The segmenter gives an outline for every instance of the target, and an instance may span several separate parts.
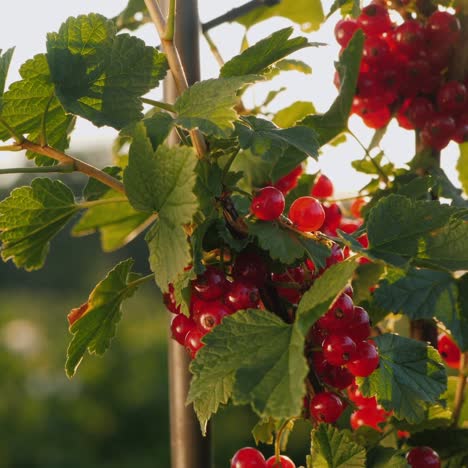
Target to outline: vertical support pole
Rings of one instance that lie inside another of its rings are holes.
[[[188,370],[190,360],[185,349],[180,344],[169,338],[168,351],[169,384],[170,418],[171,464],[171,468],[209,468],[211,465],[210,434],[203,438],[192,406],[187,407],[185,403],[190,382],[190,374]],[[200,80],[199,37],[199,31],[198,4],[197,0],[177,0],[175,41],[189,85]],[[172,77],[168,76],[164,84],[164,100],[173,103],[177,97],[177,91]],[[168,0],[163,0],[162,7],[167,13]]]

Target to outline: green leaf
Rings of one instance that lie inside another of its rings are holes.
[[[216,198],[220,197],[223,191],[222,170],[217,164],[212,164],[206,160],[202,160],[197,163],[196,170],[197,178],[195,183],[194,192],[197,196],[201,211],[208,217],[216,208]]]
[[[19,133],[28,135],[29,139],[35,142],[39,142],[44,114],[47,110],[46,126],[47,140],[50,146],[63,151],[69,146],[68,136],[74,124],[73,116],[67,115],[59,101],[54,95],[54,87],[51,81],[50,73],[45,54],[39,54],[22,65],[20,69],[21,80],[11,84],[8,91],[3,96],[3,104],[1,115],[5,121]],[[8,140],[11,136],[8,131],[0,124],[0,140]],[[41,161],[45,164],[55,164],[51,159],[42,157]]]
[[[297,101],[289,106],[278,111],[273,119],[273,122],[280,127],[283,128],[291,127],[308,115],[316,112],[314,105],[310,102],[306,101]]]
[[[462,218],[464,211],[450,206],[441,204],[437,201],[415,201],[403,196],[393,194],[380,200],[368,215],[367,228],[370,247],[366,253],[398,267],[404,267],[410,263],[421,266],[460,270],[468,269],[468,226]]]
[[[360,389],[364,396],[376,395],[379,402],[385,409],[394,411],[394,415],[399,419],[405,419],[411,423],[420,423],[424,418],[427,403],[435,403],[447,387],[447,377],[438,351],[424,343],[397,335],[386,334],[373,338],[379,349],[380,362],[379,367],[367,378],[358,378]]]
[[[99,181],[95,179],[90,177],[83,191],[83,196],[85,200],[90,201],[98,200],[106,194],[110,190],[109,186],[106,185]],[[122,170],[119,166],[110,166],[102,169],[102,171],[120,180],[120,174]]]
[[[458,177],[461,184],[464,192],[468,195],[468,141],[467,143],[463,143],[459,145],[460,153],[456,167],[458,173]]]
[[[32,180],[31,185],[14,189],[9,197],[0,202],[0,239],[2,243],[1,255],[4,261],[12,259],[16,266],[24,268],[29,271],[41,268],[44,264],[48,252],[51,239],[61,230],[72,216],[77,212],[78,208],[75,203],[73,194],[70,189],[61,182],[43,178]]]
[[[238,115],[234,108],[237,102],[237,91],[246,84],[251,83],[259,79],[259,77],[250,75],[238,77],[211,79],[196,83],[188,89],[179,97],[174,105],[177,115],[175,124],[189,130],[195,128],[199,128],[203,133],[220,137],[228,137],[234,128],[233,122],[237,119]]]
[[[13,54],[15,48],[11,48],[2,53],[2,49],[0,49],[0,110],[2,109],[2,105],[3,95],[5,88],[6,80],[8,73],[9,68]]]
[[[385,268],[381,263],[365,263],[359,265],[354,275],[352,285],[354,292],[353,299],[356,304],[360,304],[362,301],[370,299],[371,295],[370,288],[375,285],[376,285],[382,275],[383,275]]]
[[[458,345],[462,351],[468,351],[468,273],[466,273],[457,280],[458,294],[458,307],[451,309],[443,309],[438,312],[438,318],[447,326]]]
[[[458,292],[454,278],[449,273],[424,269],[412,269],[407,272],[401,271],[394,272],[390,277],[382,281],[374,293],[374,297],[377,303],[386,309],[390,312],[406,314],[410,319],[431,319],[438,315],[438,311],[446,309],[454,310],[457,306],[457,300]]]
[[[300,413],[302,406],[302,399],[305,392],[304,379],[308,370],[303,354],[304,338],[295,325],[286,324],[274,314],[264,310],[245,310],[224,318],[223,322],[203,338],[205,345],[198,353],[190,368],[193,376],[187,401],[193,404],[204,433],[207,422],[218,409],[220,404],[227,404],[230,398],[235,405],[250,405],[261,418],[289,418]]]
[[[405,421],[394,421],[393,425],[400,430],[408,431],[412,434],[423,431],[438,428],[445,428],[450,426],[453,420],[451,411],[439,405],[432,405],[426,410],[424,418],[422,422],[418,424],[410,424]],[[449,390],[450,388],[450,376],[448,380]]]
[[[364,448],[353,442],[348,431],[340,430],[328,424],[320,424],[312,433],[311,455],[308,458],[307,468],[364,468],[366,465],[366,452]]]
[[[136,30],[143,24],[152,20],[147,9],[144,0],[129,0],[128,4],[122,12],[117,16],[113,20],[115,21],[117,29],[120,31],[122,29]],[[137,17],[141,14],[141,18]]]
[[[299,328],[305,333],[329,308],[331,304],[339,293],[343,290],[351,278],[358,264],[353,260],[347,260],[329,268],[317,279],[309,290],[305,292],[298,306],[296,314]]]
[[[463,197],[463,192],[459,187],[455,187],[444,171],[440,168],[437,167],[429,171],[434,181],[434,187],[433,191],[441,198],[446,198],[452,200],[452,206],[463,207],[467,208],[468,204],[468,200]]]
[[[169,283],[173,283],[190,263],[192,260],[190,249],[186,234],[183,228],[180,224],[174,224],[166,218],[159,218],[147,233],[146,238],[150,253],[149,260],[151,269],[155,274],[155,279],[157,284],[162,291],[167,291]]]
[[[147,228],[150,217],[149,213],[138,212],[131,206],[129,202],[122,200],[121,194],[111,190],[104,194],[100,200],[107,200],[116,199],[117,201],[94,206],[85,211],[81,218],[74,226],[72,230],[72,235],[77,236],[83,236],[99,231],[101,238],[101,245],[104,252],[112,252],[122,247],[131,241]]]
[[[369,451],[367,458],[366,468],[410,468],[410,466],[407,462],[403,451],[394,449],[390,447],[376,446]]]
[[[293,32],[293,27],[288,27],[275,32],[271,35],[245,50],[239,55],[225,63],[220,72],[221,77],[243,76],[253,74],[261,74],[267,71],[269,66],[294,52],[302,49],[311,45],[305,37],[289,38]]]
[[[189,318],[190,312],[191,286],[191,281],[196,278],[196,273],[192,268],[180,274],[173,284],[174,290],[174,297],[175,301],[180,307],[180,311]]]
[[[274,434],[277,429],[277,422],[272,418],[266,418],[268,419],[261,420],[256,424],[252,430],[252,434],[254,438],[257,445],[260,443],[273,444],[275,438]]]
[[[327,19],[336,11],[340,8],[341,14],[343,17],[349,14],[355,18],[359,15],[360,11],[360,4],[358,0],[335,0],[330,8],[330,10],[326,17]]]
[[[305,118],[301,123],[311,127],[317,132],[319,141],[321,146],[328,142],[337,136],[347,128],[347,122],[349,117],[356,88],[362,54],[364,39],[364,34],[358,30],[355,34],[342,54],[338,63],[337,67],[340,77],[341,85],[339,95],[325,114],[319,115],[312,115]]]
[[[247,28],[272,17],[279,16],[286,18],[300,25],[301,29],[305,32],[311,32],[318,29],[324,19],[324,15],[321,2],[318,0],[283,0],[276,5],[270,7],[268,6],[260,7],[236,20]]]
[[[125,34],[117,34],[115,23],[98,14],[91,14],[69,19],[62,25],[58,33],[49,33],[47,41],[47,57],[56,94],[67,112],[75,114],[87,119],[97,126],[109,125],[119,130],[130,123],[141,119],[143,106],[140,97],[157,86],[166,74],[168,67],[165,56],[152,47],[146,46],[142,40]]]
[[[256,237],[261,248],[269,252],[272,259],[278,260],[282,263],[287,264],[291,264],[296,260],[301,259],[307,256],[320,268],[325,266],[325,261],[330,253],[330,249],[326,246],[313,239],[308,238],[288,229],[281,227],[278,223],[257,221],[258,222],[249,222],[248,226],[250,234]]]
[[[90,354],[102,355],[109,348],[110,343],[116,332],[116,327],[122,316],[121,309],[122,302],[133,295],[138,287],[136,280],[140,276],[130,273],[134,262],[131,258],[120,263],[109,272],[105,279],[98,283],[88,298],[88,307],[84,315],[69,328],[73,336],[67,351],[66,372],[69,377],[73,377],[87,349]]]
[[[169,148],[165,146],[160,146],[154,151],[143,124],[139,124],[130,147],[129,162],[124,174],[124,182],[129,200],[133,207],[137,210],[151,212],[157,212],[160,218],[167,218],[172,224],[182,224],[190,222],[198,208],[197,199],[193,192],[196,179],[195,169],[197,161],[193,148],[182,146]]]
[[[357,160],[351,162],[352,166],[356,171],[361,172],[367,174],[376,175],[380,175],[381,173],[372,162],[365,158]],[[394,166],[392,163],[382,164],[384,153],[380,152],[379,154],[373,157],[374,162],[379,165],[383,172],[387,175],[391,175],[394,170]]]

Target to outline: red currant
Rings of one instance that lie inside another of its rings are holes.
[[[287,194],[289,192],[297,186],[299,177],[303,174],[303,169],[301,165],[299,165],[289,173],[277,181],[273,186],[280,190],[283,194]]]
[[[286,272],[282,273],[272,273],[271,278],[273,282],[284,283],[295,283],[300,286],[303,282],[305,277],[304,269],[300,266],[293,268],[289,268]],[[291,288],[280,286],[278,286],[277,289],[278,294],[290,302],[294,304],[298,303],[302,295],[301,291],[297,288]]]
[[[452,115],[466,110],[468,103],[468,94],[466,86],[462,83],[457,81],[449,81],[438,90],[437,97],[437,104],[440,111],[452,114]]]
[[[337,203],[333,203],[327,206],[322,204],[325,214],[325,220],[323,225],[322,230],[331,232],[332,235],[336,235],[336,230],[339,226],[341,222],[342,216],[340,207]]]
[[[425,35],[425,31],[422,25],[418,21],[412,20],[407,20],[396,28],[393,34],[393,38],[396,46],[402,53],[410,57],[415,57],[419,55],[424,48],[426,39]]]
[[[330,392],[322,392],[315,395],[310,402],[310,406],[309,408],[311,416],[318,422],[332,423],[338,420],[344,409],[343,401],[336,395]]]
[[[342,390],[348,387],[354,383],[354,376],[344,367],[330,366],[326,368],[326,370],[321,376],[322,380],[326,383],[338,389]]]
[[[408,118],[415,128],[419,129],[423,127],[428,120],[432,118],[435,112],[434,107],[431,101],[424,97],[414,97],[410,102],[408,106],[407,113]]]
[[[357,343],[366,339],[370,336],[371,330],[370,319],[367,311],[363,308],[355,305],[354,309],[353,320],[348,329],[347,328],[347,332],[352,339]]]
[[[270,221],[277,219],[283,212],[285,205],[285,199],[283,193],[278,189],[272,186],[268,186],[259,190],[255,195],[251,203],[250,210],[259,220]]]
[[[375,129],[379,129],[385,127],[390,121],[392,117],[392,113],[388,107],[384,107],[376,111],[369,112],[362,116],[364,122],[367,127]]]
[[[355,19],[350,18],[348,19],[342,19],[338,21],[334,29],[335,37],[339,45],[345,48],[348,44],[354,34],[360,27],[358,23]]]
[[[386,414],[384,410],[377,406],[375,407],[364,407],[359,409],[352,413],[350,420],[351,427],[355,430],[364,425],[369,426],[379,431],[383,430],[378,425],[386,421]]]
[[[199,297],[204,300],[210,301],[221,297],[224,293],[228,286],[228,282],[223,272],[215,267],[209,266],[203,274],[193,281],[193,288]]]
[[[185,341],[185,338],[189,331],[194,330],[196,326],[195,322],[191,319],[182,314],[177,314],[172,320],[171,324],[171,328],[172,338],[178,342],[179,344],[184,345]]]
[[[318,320],[318,325],[322,328],[324,328],[334,332],[345,330],[354,322],[354,306],[351,297],[344,293],[338,297],[338,298],[324,316]]]
[[[231,460],[230,468],[266,468],[266,462],[264,457],[262,453],[256,449],[250,447],[246,447],[241,449],[236,452]]]
[[[468,141],[468,121],[465,121],[460,121],[456,123],[456,128],[452,136],[453,141],[454,141],[459,144],[460,144],[464,143]]]
[[[260,287],[264,285],[267,279],[268,275],[267,267],[262,257],[258,254],[254,252],[244,251],[237,256],[232,269],[232,275],[235,280],[242,280],[258,287]]]
[[[292,460],[288,457],[284,455],[280,455],[280,460],[279,462],[277,461],[275,456],[273,454],[273,456],[266,460],[266,467],[269,468],[296,468],[296,466]]]
[[[311,195],[317,198],[327,198],[333,196],[334,190],[333,184],[329,178],[325,174],[321,174],[315,182],[311,192]]]
[[[409,465],[413,468],[441,468],[441,461],[439,456],[437,452],[430,447],[426,446],[421,446],[419,447],[415,447],[408,452],[406,456],[406,459]]]
[[[298,230],[306,232],[319,230],[325,219],[325,213],[321,204],[318,200],[313,197],[304,196],[296,199],[291,205],[289,212],[289,217]]]
[[[312,362],[312,366],[315,372],[320,375],[324,374],[324,373],[329,371],[329,365],[325,359],[324,355],[322,351],[315,351],[314,353],[313,351],[311,358]],[[324,337],[321,341],[322,343],[323,341]]]
[[[223,318],[231,313],[230,309],[220,301],[213,301],[209,302],[206,302],[200,312],[194,315],[194,321],[201,332],[206,333],[210,332],[214,327],[220,324]]]
[[[359,17],[358,18],[358,22],[366,34],[370,36],[377,35],[390,31],[392,27],[392,24],[387,10],[384,6],[374,3],[363,8]]]
[[[350,207],[351,214],[355,217],[358,218],[362,217],[361,216],[361,212],[362,208],[366,205],[366,202],[364,198],[356,198],[352,203]]]
[[[441,150],[448,144],[454,133],[456,128],[454,119],[452,117],[444,115],[436,115],[427,121],[421,133],[421,139],[424,144],[437,150]]]
[[[202,332],[199,329],[195,328],[190,330],[185,337],[184,343],[185,347],[189,353],[193,360],[195,358],[197,353],[204,345],[201,340],[206,333]]]
[[[356,350],[352,359],[347,364],[348,369],[354,376],[361,377],[367,377],[376,369],[379,363],[379,357],[377,349],[373,344],[366,341],[362,341],[356,344]]]
[[[341,335],[331,335],[326,337],[323,343],[323,351],[325,359],[331,364],[336,366],[340,366],[349,362],[354,359],[354,357],[356,350],[356,344],[349,336]]]
[[[252,284],[237,280],[236,279],[231,285],[225,297],[226,302],[231,309],[231,310],[235,311],[252,308],[257,308],[260,300],[258,288]]]
[[[452,368],[458,369],[460,365],[461,355],[460,350],[455,342],[447,335],[444,333],[439,335],[438,340],[438,350],[440,354],[448,366]]]
[[[364,45],[363,54],[363,59],[366,60],[369,65],[374,66],[378,65],[384,62],[389,59],[390,55],[390,49],[388,43],[383,39],[379,37],[372,36],[367,38]]]
[[[448,12],[440,11],[435,11],[428,19],[426,25],[426,29],[428,37],[432,44],[436,44],[440,42],[443,42],[450,45],[454,45],[460,39],[461,26],[457,17]]]
[[[342,262],[344,260],[344,256],[343,251],[339,246],[338,244],[333,244],[331,249],[331,253],[329,257],[327,257],[326,262],[326,268],[328,268],[335,264]]]
[[[375,396],[367,397],[363,396],[359,389],[358,385],[352,385],[348,390],[348,395],[351,401],[353,401],[359,408],[366,407],[377,407],[377,401]]]

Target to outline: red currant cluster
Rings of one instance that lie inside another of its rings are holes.
[[[350,400],[356,405],[357,409],[351,414],[350,421],[351,427],[355,430],[362,426],[368,426],[374,428],[375,430],[382,431],[380,424],[384,423],[391,414],[391,412],[385,411],[381,405],[379,405],[375,396],[371,397],[364,397],[361,393],[356,385],[353,385],[348,388],[348,395]]]
[[[231,468],[296,468],[295,463],[288,457],[284,455],[280,455],[278,460],[274,455],[266,460],[263,454],[257,449],[250,447],[244,447],[236,452],[231,460]]]
[[[438,336],[438,350],[441,356],[444,360],[448,367],[456,369],[460,369],[461,353],[459,348],[449,335],[443,333]]]
[[[259,289],[265,282],[267,278],[267,273],[264,261],[260,256],[252,252],[246,252],[237,257],[232,269],[232,282],[227,278],[225,273],[214,266],[208,266],[205,272],[197,277],[192,283],[192,290],[190,306],[190,318],[180,313],[180,307],[176,302],[174,296],[174,287],[170,285],[169,292],[164,294],[164,302],[169,311],[176,314],[171,323],[172,338],[185,347],[193,359],[197,352],[203,345],[200,339],[221,322],[224,317],[242,309],[257,308],[261,305]]]
[[[411,130],[416,129],[421,131],[421,139],[425,146],[441,150],[452,140],[461,143],[468,140],[468,81],[462,82],[449,79],[447,71],[456,47],[460,45],[460,23],[456,16],[446,11],[435,11],[429,18],[420,20],[409,19],[398,25],[392,22],[386,7],[378,3],[372,3],[364,8],[357,19],[343,19],[336,24],[335,31],[336,41],[345,48],[355,32],[360,28],[366,36],[357,88],[357,92],[353,103],[352,112],[360,116],[368,127],[378,129],[388,124],[395,114],[400,127]],[[335,84],[339,87],[339,75],[335,74]]]

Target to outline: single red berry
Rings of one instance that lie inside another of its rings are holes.
[[[343,294],[346,294],[348,296],[352,299],[354,295],[354,290],[351,284],[348,284],[343,291]]]
[[[196,329],[196,325],[194,321],[182,314],[178,314],[172,319],[171,324],[171,328],[172,338],[183,346],[185,342],[185,338],[189,331]]]
[[[426,58],[431,67],[431,69],[439,73],[446,68],[447,68],[453,55],[453,47],[448,43],[443,41],[430,45],[432,46],[426,49]]]
[[[369,316],[367,312],[364,308],[358,306],[354,306],[354,315],[353,320],[349,327],[347,331],[350,337],[357,343],[361,341],[365,340],[370,336],[371,330],[370,320]]]
[[[208,301],[220,298],[224,293],[228,286],[228,282],[223,272],[217,268],[209,265],[204,273],[196,278],[192,283],[194,291],[202,299]]]
[[[456,123],[456,128],[452,136],[453,141],[454,141],[459,144],[463,143],[468,142],[468,121],[460,121]]]
[[[325,359],[331,364],[337,366],[343,365],[353,360],[356,352],[356,344],[349,336],[343,335],[331,335],[326,337],[322,346]]]
[[[232,270],[232,275],[235,280],[242,280],[258,287],[260,287],[264,285],[268,277],[268,271],[264,259],[257,253],[250,251],[242,251],[236,258]]]
[[[244,309],[257,308],[259,304],[260,298],[258,288],[252,284],[239,280],[235,280],[230,286],[225,297],[226,304],[230,307],[232,311],[236,311]]]
[[[397,437],[400,439],[408,439],[410,436],[410,432],[401,430],[398,430],[397,433]]]
[[[264,457],[262,453],[256,449],[251,447],[246,447],[241,449],[236,452],[231,460],[230,468],[266,468],[266,462]]]
[[[321,230],[330,232],[332,235],[336,235],[336,230],[339,226],[341,222],[342,217],[342,213],[340,207],[337,203],[332,203],[328,206],[324,204],[322,206],[324,210],[325,214],[325,220]]]
[[[347,46],[354,34],[360,27],[358,23],[355,19],[349,18],[347,19],[343,19],[339,20],[335,26],[334,31],[335,37],[339,45],[344,48]]]
[[[461,352],[457,345],[449,336],[443,333],[438,336],[438,350],[441,356],[449,367],[459,369],[461,357]]]
[[[353,384],[355,380],[353,375],[345,368],[347,367],[328,366],[325,371],[321,376],[322,380],[326,383],[340,390],[342,390],[348,387]]]
[[[452,46],[460,39],[461,27],[460,22],[456,16],[444,11],[436,11],[427,19],[426,28],[427,35],[431,43],[435,45],[441,41]]]
[[[344,409],[343,401],[336,395],[330,392],[322,392],[315,395],[310,402],[310,406],[309,408],[311,416],[318,422],[332,423],[338,420]]]
[[[279,459],[281,460],[277,461],[275,456],[273,454],[273,456],[266,460],[266,467],[269,468],[296,468],[296,466],[292,460],[288,457],[284,455],[280,455]]]
[[[379,431],[383,431],[382,430],[379,425],[380,424],[386,421],[386,414],[384,410],[378,406],[374,407],[364,407],[359,409],[352,413],[350,420],[351,427],[355,430],[362,426],[369,426]]]
[[[303,174],[303,166],[299,165],[289,173],[278,180],[273,186],[279,189],[285,195],[297,186],[299,177]]]
[[[378,404],[375,396],[367,397],[363,396],[359,389],[358,385],[352,385],[348,390],[348,395],[351,401],[353,401],[359,408],[366,407],[371,407],[376,408]]]
[[[376,36],[371,36],[366,39],[364,44],[363,55],[363,59],[367,61],[370,66],[376,66],[383,63],[389,59],[391,53],[390,48],[387,42],[383,38]]]
[[[408,116],[408,108],[411,102],[411,100],[406,98],[398,109],[396,114],[396,118],[399,126],[405,129],[409,130],[413,130],[415,129],[414,125],[410,120]]]
[[[362,341],[356,344],[356,350],[352,359],[347,364],[348,369],[354,376],[361,377],[367,377],[378,367],[379,361],[379,357],[377,349],[373,344],[366,341]]]
[[[424,145],[441,151],[449,142],[456,129],[455,121],[452,117],[444,115],[436,115],[427,121],[421,133],[421,139]]]
[[[321,346],[325,338],[329,335],[329,331],[325,329],[320,327],[318,323],[315,323],[309,330],[308,335],[308,339],[312,341],[315,344]]]
[[[304,196],[296,199],[291,205],[289,212],[289,217],[297,229],[304,232],[315,231],[319,230],[325,219],[325,213],[321,204],[316,198]]]
[[[196,328],[190,330],[185,337],[184,345],[187,350],[192,358],[193,359],[195,358],[197,353],[204,345],[201,340],[206,333],[203,332]]]
[[[468,94],[466,86],[462,83],[458,81],[449,81],[440,88],[437,94],[437,104],[440,112],[448,113],[452,115],[466,110],[468,106]]]
[[[326,268],[332,267],[331,266],[341,262],[344,260],[344,255],[343,251],[339,246],[338,244],[333,244],[331,249],[331,253],[329,257],[327,257],[326,262]]]
[[[327,198],[333,196],[334,190],[334,186],[330,179],[325,175],[321,174],[315,182],[311,192],[311,196],[318,198]]]
[[[431,76],[431,69],[430,65],[427,60],[420,58],[416,58],[418,59],[413,59],[407,62],[403,72],[404,76],[403,77],[405,85],[404,88],[404,94],[409,97],[417,94],[421,89],[422,85],[428,82]]]
[[[394,30],[393,39],[395,45],[398,51],[410,57],[417,57],[425,47],[426,38],[424,28],[420,22],[413,20],[408,20],[401,24]]]
[[[305,276],[304,269],[300,265],[293,268],[289,268],[286,272],[282,273],[272,273],[271,276],[272,281],[278,283],[294,283],[298,286],[302,285],[304,281]],[[295,287],[296,288],[291,287],[291,288],[283,286],[277,286],[277,291],[280,296],[292,303],[296,304],[300,301],[302,294],[299,288]]]
[[[362,225],[362,221],[357,221],[349,219],[342,219],[342,221],[340,224],[339,229],[343,231],[348,234],[352,234],[353,233]]]
[[[421,446],[419,447],[415,447],[408,452],[406,456],[406,459],[409,465],[413,468],[441,468],[441,461],[439,456],[437,452],[430,447],[426,446]]]
[[[358,22],[366,34],[370,36],[378,35],[390,31],[392,27],[392,23],[387,10],[385,7],[379,4],[373,3],[363,8],[358,18]]]
[[[273,186],[268,186],[259,190],[255,195],[251,203],[250,211],[260,220],[269,221],[277,219],[283,212],[285,204],[285,199],[283,193]]]
[[[228,307],[218,300],[206,302],[201,310],[195,315],[193,319],[196,324],[198,328],[201,332],[206,333],[210,332],[214,327],[220,324],[223,318],[231,313],[231,311]]]
[[[375,129],[379,129],[385,127],[390,121],[392,117],[392,113],[388,107],[384,107],[376,111],[369,112],[362,116],[364,122],[367,127]]]
[[[428,120],[432,118],[435,112],[434,107],[431,101],[424,97],[416,97],[411,99],[408,106],[407,112],[408,120],[412,123],[414,127],[419,129],[423,127]]]
[[[330,366],[326,360],[322,351],[314,351],[311,356],[312,366],[314,370],[318,375],[322,375],[327,372],[328,372]],[[320,341],[323,342],[323,339]]]
[[[330,332],[337,332],[346,331],[350,327],[354,320],[354,305],[351,297],[344,293],[338,297],[338,298],[324,316],[319,319],[317,323],[320,327],[326,329]]]
[[[366,204],[366,202],[364,198],[356,198],[352,203],[350,207],[351,214],[356,218],[360,218],[362,209]]]
[[[205,301],[201,299],[194,294],[192,294],[190,304],[190,314],[192,318],[201,313],[202,311],[210,301]]]

